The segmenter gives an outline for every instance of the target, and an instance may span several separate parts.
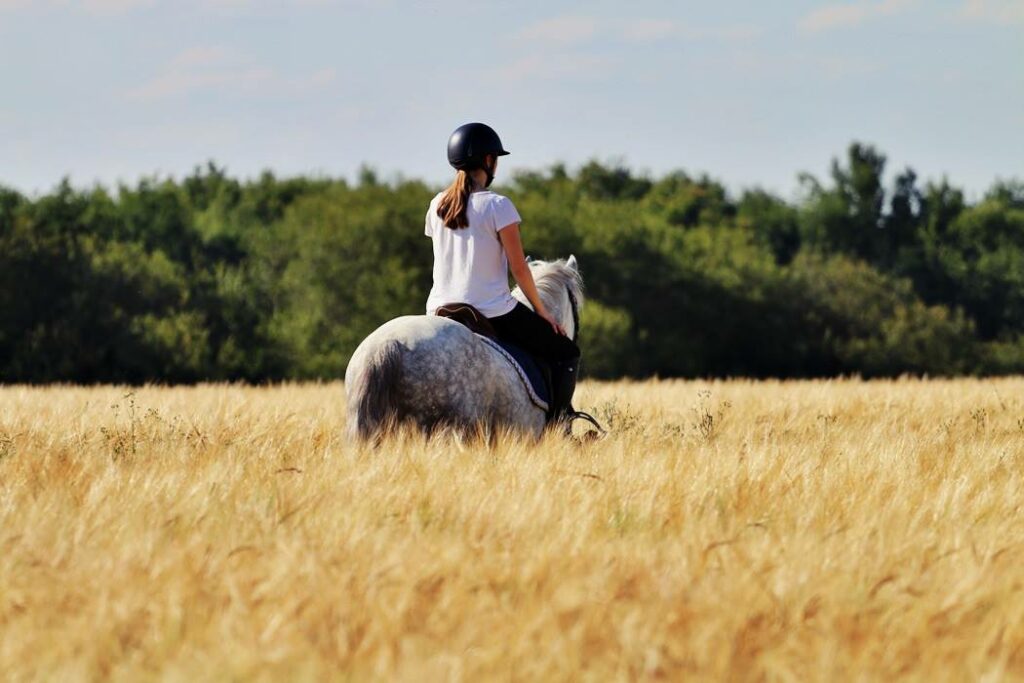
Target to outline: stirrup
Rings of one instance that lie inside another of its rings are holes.
[[[571,430],[572,422],[578,419],[584,420],[596,428],[600,436],[606,436],[608,432],[604,429],[592,415],[583,411],[571,410],[565,414],[562,421],[567,430]]]

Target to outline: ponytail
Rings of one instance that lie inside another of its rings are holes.
[[[447,228],[458,229],[468,227],[467,211],[469,195],[472,190],[472,180],[467,170],[459,169],[454,181],[445,191],[437,206],[437,214]]]

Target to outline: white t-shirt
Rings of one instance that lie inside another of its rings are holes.
[[[467,209],[468,227],[459,229],[447,228],[437,213],[437,206],[443,193],[439,193],[431,202],[425,221],[425,234],[432,238],[434,259],[433,272],[433,285],[427,301],[426,310],[429,315],[442,305],[459,302],[472,304],[486,317],[496,317],[510,312],[516,304],[509,287],[507,258],[498,234],[501,229],[520,222],[521,218],[511,201],[505,197],[490,191],[478,191],[470,194]]]

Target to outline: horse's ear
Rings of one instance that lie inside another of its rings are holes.
[[[525,258],[526,263],[531,263],[533,259],[532,260],[532,256],[527,255]]]
[[[570,255],[566,263],[567,266],[574,271],[578,271],[578,263],[576,258],[574,255]]]

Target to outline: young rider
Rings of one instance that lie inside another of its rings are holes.
[[[427,303],[427,313],[432,314],[441,306],[454,303],[469,303],[488,318],[500,337],[549,362],[552,368],[552,419],[557,423],[569,417],[580,351],[540,299],[531,271],[525,258],[520,236],[520,216],[509,199],[488,189],[494,179],[499,157],[507,154],[496,132],[483,123],[468,123],[456,129],[448,140],[448,161],[457,171],[452,185],[432,199],[425,221],[425,234],[433,239],[433,285]],[[509,270],[532,306],[532,310],[511,296],[508,277]]]

